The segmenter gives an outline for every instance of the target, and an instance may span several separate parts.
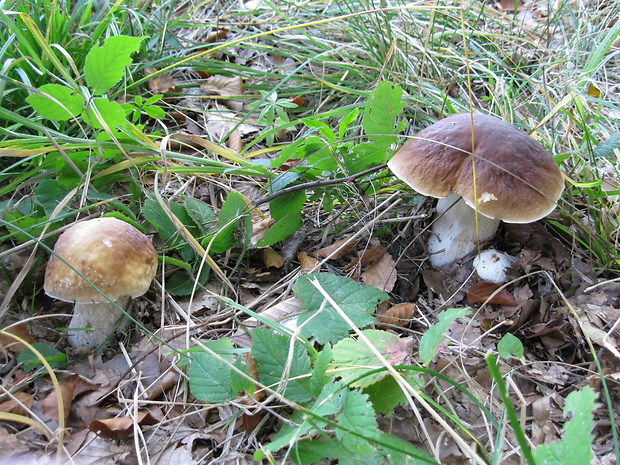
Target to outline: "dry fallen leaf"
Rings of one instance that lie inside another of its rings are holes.
[[[315,255],[321,258],[338,259],[342,257],[357,245],[357,241],[348,237],[340,240],[336,242],[329,246],[320,249],[315,252]]]
[[[318,264],[318,260],[314,257],[309,256],[304,250],[298,254],[298,259],[303,273],[308,273],[315,269]]]
[[[76,374],[73,374],[64,379],[60,384],[61,393],[63,402],[64,419],[67,420],[71,409],[73,399],[82,393],[96,390],[99,386],[99,384],[94,383]],[[41,406],[45,414],[50,418],[56,421],[59,421],[57,398],[55,390],[52,390],[41,402]]]
[[[266,268],[278,268],[278,269],[283,267],[285,262],[284,258],[277,252],[270,247],[267,247],[263,249],[262,248],[263,260]]]
[[[518,303],[514,297],[507,290],[503,289],[492,297],[491,296],[501,287],[497,284],[488,282],[480,282],[473,285],[469,290],[467,294],[467,299],[469,303],[485,303],[503,305],[516,306]]]
[[[117,440],[126,439],[132,435],[134,430],[134,423],[140,426],[157,424],[159,422],[148,412],[139,414],[137,417],[120,417],[102,420],[95,420],[90,423],[89,429],[100,437],[108,439],[113,439]]]
[[[391,325],[404,326],[411,322],[411,320],[417,311],[418,309],[416,304],[412,303],[403,303],[394,305],[379,315],[378,322],[387,325]]]
[[[0,412],[12,413],[23,416],[29,416],[28,410],[32,407],[34,400],[34,394],[28,394],[24,392],[18,392],[14,394],[14,398],[4,402],[0,403]]]
[[[200,86],[200,90],[207,96],[235,97],[243,95],[245,90],[244,82],[240,76],[228,77],[220,75],[214,75],[207,79],[207,81]],[[225,99],[224,98],[223,103],[232,110],[239,111],[243,110],[243,104],[242,102]]]
[[[26,347],[25,345],[9,335],[10,334],[17,336],[30,344],[35,342],[35,338],[31,335],[26,323],[20,322],[4,329],[4,332],[9,334],[1,334],[1,340],[3,345],[8,349],[18,353],[22,352]]]
[[[150,91],[154,94],[164,94],[168,92],[173,91],[176,85],[174,78],[169,74],[162,74],[152,78],[148,80],[147,84]],[[156,73],[158,71],[152,67],[147,67],[144,72],[148,75]]]
[[[393,290],[397,277],[396,266],[396,262],[383,246],[378,246],[370,250],[381,248],[384,252],[378,258],[374,258],[377,252],[372,253],[373,259],[371,264],[367,266],[366,270],[362,274],[362,278],[365,284],[376,287],[384,291],[389,292]]]

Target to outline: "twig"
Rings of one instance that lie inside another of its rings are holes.
[[[352,175],[341,178],[316,181],[309,182],[291,186],[257,200],[253,203],[255,208],[259,206],[281,196],[300,190],[302,190],[331,185],[353,181],[358,178],[374,172],[378,171],[387,167],[387,164],[382,164],[377,166],[376,166]]]

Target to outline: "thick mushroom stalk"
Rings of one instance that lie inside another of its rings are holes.
[[[401,147],[387,164],[394,174],[421,194],[444,199],[454,192],[464,200],[446,212],[443,201],[438,207],[438,214],[429,243],[431,265],[440,266],[463,257],[475,249],[478,242],[489,239],[494,235],[500,220],[511,223],[529,223],[544,217],[554,209],[563,189],[563,177],[554,159],[539,142],[508,123],[489,115],[464,113],[445,118],[423,130]],[[476,228],[476,210],[478,214],[478,232]]]
[[[116,328],[126,326],[127,322],[123,320],[123,313],[116,307],[127,308],[130,300],[145,293],[148,289],[157,269],[157,254],[148,237],[126,222],[110,217],[104,217],[77,223],[65,231],[57,241],[54,252],[47,265],[44,288],[46,293],[52,297],[69,302],[75,302],[73,317],[69,325],[68,342],[74,346],[84,345],[97,347],[104,343],[113,333]]]

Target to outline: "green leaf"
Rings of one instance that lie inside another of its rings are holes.
[[[293,288],[296,296],[302,300],[303,307],[310,310],[299,315],[298,322],[302,329],[302,335],[307,338],[314,337],[321,344],[334,343],[348,336],[351,328],[338,312],[323,296],[312,282],[317,282],[335,301],[347,316],[359,327],[364,327],[375,322],[376,318],[372,315],[378,303],[390,298],[386,293],[372,286],[364,286],[349,278],[325,273],[300,276]],[[320,308],[325,301],[325,307]]]
[[[48,119],[58,121],[66,121],[80,114],[85,105],[83,97],[70,88],[57,84],[45,84],[38,89],[46,95],[35,93],[25,98],[28,102],[39,114]]]
[[[347,131],[351,123],[356,120],[360,112],[359,108],[355,108],[355,109],[343,118],[339,126],[339,139],[342,140],[344,139]]]
[[[67,360],[67,356],[53,347],[43,343],[36,342],[30,345],[36,350],[37,350],[50,365],[53,369],[60,368]],[[26,348],[18,355],[18,363],[23,364],[23,371],[31,371],[42,366],[42,362],[41,361],[30,348]]]
[[[139,50],[140,44],[144,39],[144,37],[134,37],[119,35],[120,36],[111,37],[106,40],[103,46],[96,46],[91,49],[86,58],[85,63],[84,70],[86,82],[94,95],[101,95],[106,93],[123,78],[125,67],[132,63],[131,55]]]
[[[186,196],[183,201],[183,206],[188,214],[203,233],[207,233],[214,229],[217,221],[216,215],[212,208],[204,202],[192,196]]]
[[[396,122],[406,105],[402,100],[402,90],[400,86],[395,86],[389,82],[382,82],[370,96],[365,107],[362,122],[365,134],[369,136],[370,141],[374,144],[386,147],[395,142],[397,138],[389,135],[397,133]]]
[[[614,156],[616,150],[620,150],[620,132],[614,132],[604,143],[596,147],[593,152],[593,157],[603,157],[610,158]]]
[[[53,179],[42,179],[39,183],[35,190],[35,203],[42,206],[47,216],[51,216],[53,212],[59,204],[67,195],[72,190],[65,185]]]
[[[397,405],[407,401],[408,395],[401,387],[393,376],[386,376],[378,382],[369,386],[364,389],[364,393],[368,394],[375,410],[379,414],[388,415]],[[412,377],[402,372],[401,375],[407,383],[416,389],[422,389],[424,386],[423,380],[415,373]]]
[[[192,395],[203,402],[222,403],[235,397],[237,391],[231,386],[231,367],[207,352],[197,352],[191,351],[189,355],[191,363],[188,369],[189,384]],[[226,338],[218,340],[205,342],[205,345],[211,349],[232,365],[234,355],[233,353],[234,347],[231,339]]]
[[[257,241],[257,247],[263,247],[270,246],[285,239],[300,229],[302,225],[302,216],[298,213],[290,213],[281,218],[267,230],[262,238]]]
[[[445,335],[449,328],[457,318],[467,315],[471,313],[469,309],[450,308],[440,313],[438,316],[439,321],[431,326],[423,335],[420,342],[419,354],[423,364],[427,366],[435,355],[440,344],[444,343],[446,339]]]
[[[302,210],[307,198],[305,190],[298,190],[274,199],[269,204],[270,213],[273,219],[278,220],[291,213],[301,213]]]
[[[344,429],[336,428],[336,435],[344,444],[358,455],[372,455],[375,451],[375,447],[367,438],[372,439],[378,437],[380,433],[375,415],[376,415],[367,395],[357,390],[346,391],[345,400],[342,413],[338,417],[339,423]],[[362,438],[351,433],[354,432],[366,437]]]
[[[224,202],[219,213],[218,224],[219,231],[207,238],[204,242],[206,248],[212,253],[223,253],[233,247],[246,245],[251,237],[251,220],[247,212],[247,205],[243,196],[239,193],[235,191],[231,191]]]
[[[549,445],[539,445],[533,452],[534,457],[537,465],[578,465],[589,464],[594,457],[592,450],[592,444],[594,437],[591,433],[594,426],[593,417],[593,412],[596,407],[596,394],[591,387],[587,386],[581,390],[572,392],[567,396],[564,411],[565,418],[571,412],[573,418],[564,425],[564,438]]]
[[[363,376],[371,370],[385,367],[373,352],[370,346],[360,339],[346,338],[338,342],[333,348],[333,358],[332,367],[340,378],[352,387],[365,387],[378,382],[388,374],[387,370],[366,376]],[[399,365],[404,363],[410,354],[405,342],[397,335],[381,330],[365,330],[361,331],[378,352],[382,354],[391,365]]]
[[[107,98],[95,98],[87,108],[83,111],[82,116],[86,122],[96,129],[105,129],[103,122],[109,129],[113,130],[119,127],[125,127],[128,123],[123,107],[116,102],[108,100]]]
[[[312,397],[308,379],[292,379],[294,378],[310,374],[310,358],[305,348],[299,343],[295,343],[292,348],[292,355],[290,351],[291,347],[290,338],[275,333],[269,329],[257,328],[252,333],[252,356],[256,364],[259,378],[262,383],[275,389],[281,382],[284,387],[284,395],[292,401],[301,403],[309,401]],[[285,374],[286,367],[290,367],[287,373]]]
[[[505,359],[508,359],[513,356],[522,360],[524,360],[524,349],[523,345],[519,339],[511,333],[506,333],[498,343],[497,349],[501,357]]]

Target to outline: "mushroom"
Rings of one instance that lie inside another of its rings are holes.
[[[85,345],[95,347],[101,346],[117,327],[127,323],[117,306],[126,309],[131,299],[143,295],[148,289],[157,269],[157,253],[149,238],[128,223],[112,217],[102,217],[77,223],[64,232],[59,238],[46,268],[44,287],[46,294],[54,298],[75,303],[73,315],[69,327],[68,342],[74,346]]]
[[[507,254],[494,249],[488,249],[475,256],[473,262],[473,266],[477,273],[479,278],[483,281],[499,284],[504,284],[508,278],[507,272],[514,260]]]
[[[563,189],[563,177],[552,155],[537,141],[512,125],[490,115],[462,113],[448,117],[426,128],[402,146],[387,164],[392,172],[419,193],[438,198],[437,215],[432,227],[433,234],[429,240],[430,263],[434,266],[442,266],[465,256],[476,248],[477,244],[493,237],[501,220],[510,223],[529,223],[544,217],[554,209]]]

